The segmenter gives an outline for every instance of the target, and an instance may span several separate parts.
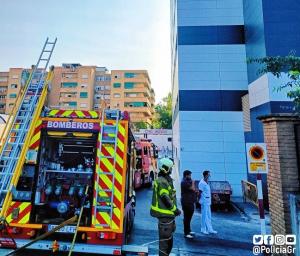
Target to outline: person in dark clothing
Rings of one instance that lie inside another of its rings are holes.
[[[184,237],[187,238],[191,239],[194,237],[195,233],[191,231],[190,223],[194,212],[194,207],[196,200],[195,184],[191,177],[192,172],[186,169],[183,173],[183,178],[181,184],[181,200],[182,208],[184,215]]]

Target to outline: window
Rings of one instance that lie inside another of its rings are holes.
[[[6,77],[0,77],[0,82],[7,82],[8,80],[8,78]]]
[[[128,97],[138,97],[138,93],[126,93],[125,96]]]
[[[172,142],[172,137],[168,137],[168,142]]]
[[[125,73],[124,76],[126,78],[135,78],[136,76],[136,74],[134,73]]]
[[[124,84],[124,88],[127,89],[133,89],[135,84],[136,83],[129,82],[125,82]]]
[[[63,82],[65,83],[61,83],[61,87],[66,88],[73,88],[78,86],[78,83],[76,82]]]
[[[18,88],[17,87],[17,84],[11,84],[11,88],[14,89]]]
[[[74,77],[75,78],[74,74],[75,75],[76,74],[68,73],[63,73],[62,76],[64,78],[68,78],[69,79]]]
[[[120,78],[120,74],[119,76],[118,74],[113,77],[116,79]]]
[[[86,92],[80,92],[80,98],[88,98],[88,93]]]
[[[82,103],[81,102],[80,107],[84,108],[88,106],[87,105],[86,103]]]
[[[81,88],[87,88],[88,85],[86,84],[81,84]]]
[[[112,88],[109,86],[105,86],[105,90],[110,90]]]
[[[88,75],[87,74],[83,74],[82,77],[82,79],[88,79]]]
[[[13,80],[14,79],[18,79],[20,77],[17,75],[12,75]]]
[[[114,96],[114,98],[120,98],[121,96],[121,94],[119,93],[115,93]]]
[[[126,107],[146,107],[147,105],[147,103],[145,102],[125,102],[124,105]]]
[[[9,95],[9,98],[16,98],[17,96],[17,94],[13,93]]]
[[[6,99],[6,95],[0,95],[0,99]]]
[[[95,89],[96,92],[104,90],[106,88],[103,86],[96,86]]]
[[[104,99],[110,99],[110,95],[104,95]]]
[[[77,102],[69,102],[69,106],[77,106]]]
[[[113,86],[115,88],[121,88],[121,83],[114,83]]]
[[[9,103],[9,107],[13,107],[14,105],[14,103]]]

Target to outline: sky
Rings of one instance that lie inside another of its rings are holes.
[[[148,70],[152,84],[156,94],[156,101],[159,102],[171,89],[171,64],[170,41],[170,13],[169,0],[53,0],[49,1],[33,0],[0,0],[0,71],[7,71],[11,67],[21,67],[28,68],[37,61],[46,37],[52,39],[57,37],[57,43],[50,64],[58,66],[64,63],[79,63],[83,65],[89,65],[106,66],[109,70],[120,69],[144,69]]]

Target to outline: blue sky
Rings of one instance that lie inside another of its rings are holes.
[[[49,1],[31,0],[1,0],[0,7],[0,71],[7,71],[9,67],[29,67],[36,61],[46,37],[58,38],[57,45],[50,64],[59,65],[66,63],[80,63],[84,65],[92,65],[105,66],[109,69],[148,69],[156,95],[157,102],[171,90],[170,65],[170,16],[169,0],[53,0]]]

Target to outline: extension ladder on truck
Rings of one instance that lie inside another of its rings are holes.
[[[0,158],[0,197],[1,217],[5,219],[7,210],[11,202],[12,196],[12,189],[16,186],[22,171],[22,167],[25,161],[26,153],[28,149],[30,140],[34,131],[35,124],[41,113],[47,93],[48,83],[53,79],[53,69],[47,73],[46,70],[56,44],[57,38],[52,42],[47,38],[37,62],[33,69],[22,94],[18,98],[12,113],[12,122],[8,126],[8,134],[1,149]]]
[[[101,167],[101,162],[106,161],[110,161],[113,170],[104,170],[100,168],[97,171],[96,180],[99,185],[99,179],[105,179],[110,180],[111,187],[106,188],[99,186],[96,189],[96,194],[94,200],[96,201],[96,205],[94,208],[94,216],[96,216],[102,212],[104,212],[108,214],[110,218],[104,223],[95,225],[96,227],[99,226],[106,228],[112,228],[112,223],[114,207],[114,187],[116,171],[117,151],[118,130],[119,122],[121,118],[121,110],[103,110],[102,115],[101,128],[99,136],[100,136],[100,153],[98,166]],[[108,148],[110,148],[111,152],[107,152]]]

